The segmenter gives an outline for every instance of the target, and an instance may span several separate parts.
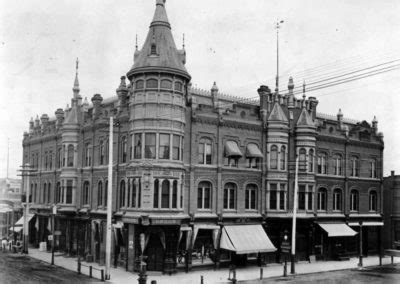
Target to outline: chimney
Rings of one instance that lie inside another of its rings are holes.
[[[94,118],[97,118],[100,114],[100,107],[103,100],[102,96],[99,94],[95,94],[92,98],[91,100],[93,104],[93,114]]]

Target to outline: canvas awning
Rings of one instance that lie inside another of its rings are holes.
[[[14,228],[12,227],[11,226],[10,231],[13,231],[17,233],[21,231],[22,229],[23,231],[23,226],[15,226]]]
[[[24,224],[24,216],[22,216],[15,224],[15,226],[23,226]],[[29,224],[29,222],[34,216],[34,214],[28,214],[27,217],[27,221]]]
[[[260,150],[256,144],[248,144],[246,148],[246,157],[255,158],[263,158],[263,155]]]
[[[336,237],[349,236],[353,236],[357,234],[357,232],[356,232],[347,225],[344,223],[319,223],[318,225],[325,231],[328,233],[328,237]]]
[[[243,254],[263,252],[272,252],[276,251],[276,249],[265,232],[261,225],[233,225],[229,226],[223,226],[220,244],[220,248],[232,251],[234,251],[238,254]]]
[[[383,226],[384,224],[383,222],[379,221],[366,221],[364,222],[363,220],[362,225],[363,226]],[[348,225],[351,226],[360,226],[360,223],[358,222],[349,222]]]
[[[226,141],[225,144],[225,155],[228,157],[242,157],[243,155],[240,150],[236,142],[232,141]]]

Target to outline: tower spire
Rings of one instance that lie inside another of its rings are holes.
[[[183,32],[182,43],[182,48],[184,51],[185,47],[185,35]]]
[[[77,98],[78,95],[80,90],[79,86],[78,73],[79,64],[79,60],[77,57],[76,62],[76,73],[73,89],[74,94],[74,98]]]

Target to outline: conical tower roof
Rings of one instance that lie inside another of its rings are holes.
[[[149,71],[162,71],[176,74],[177,73],[189,79],[191,78],[184,65],[184,50],[181,51],[177,49],[173,38],[170,25],[165,8],[165,0],[156,0],[156,7],[153,19],[150,25],[147,36],[142,48],[136,56],[136,59],[132,68],[127,74],[127,78],[131,78],[134,74]]]
[[[288,123],[288,120],[284,112],[278,102],[275,102],[275,103],[269,116],[268,119],[269,122],[273,121],[282,122]]]
[[[315,125],[308,111],[303,107],[300,115],[296,125],[298,126],[315,127]]]

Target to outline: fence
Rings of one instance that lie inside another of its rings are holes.
[[[82,272],[82,266],[88,268],[88,274],[90,278],[93,278],[93,270],[101,272],[100,273],[100,280],[103,281],[104,281],[104,269],[99,269],[94,267],[90,265],[88,265],[82,264],[79,260],[78,262],[78,266],[77,270],[78,274],[81,274]]]

